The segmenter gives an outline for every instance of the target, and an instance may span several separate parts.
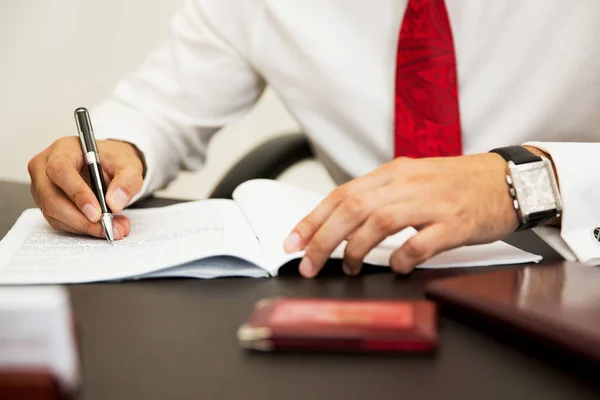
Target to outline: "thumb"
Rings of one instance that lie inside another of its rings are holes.
[[[138,170],[134,168],[126,168],[117,171],[109,185],[107,192],[106,198],[108,205],[114,213],[118,213],[126,207],[134,196],[141,190],[143,183],[142,170]]]

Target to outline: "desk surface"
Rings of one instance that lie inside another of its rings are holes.
[[[441,346],[436,356],[418,357],[393,357],[354,355],[299,354],[295,355],[246,353],[238,347],[235,336],[238,325],[245,320],[257,300],[273,295],[369,298],[423,298],[423,283],[430,279],[474,270],[417,271],[408,277],[398,277],[388,273],[375,273],[356,278],[347,277],[335,272],[315,280],[305,280],[292,273],[274,279],[158,280],[113,284],[90,284],[69,286],[75,313],[81,332],[84,386],[79,399],[172,399],[191,398],[214,399],[465,399],[562,399],[599,398],[598,368],[594,371],[581,367],[580,361],[568,358],[560,362],[512,340],[505,340],[475,326],[445,317],[441,318]],[[0,182],[0,237],[4,236],[22,210],[33,205],[26,184]],[[521,234],[509,240],[553,259],[557,256],[531,236]],[[154,205],[162,202],[155,198]]]

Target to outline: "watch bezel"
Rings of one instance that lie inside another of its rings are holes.
[[[541,156],[541,161],[537,161],[523,164],[516,164],[512,161],[508,161],[508,174],[507,179],[511,189],[510,193],[514,200],[514,207],[524,225],[533,220],[545,220],[554,217],[559,217],[562,211],[562,203],[557,181],[554,173],[554,169],[551,162],[548,158]],[[520,191],[516,184],[515,176],[525,171],[542,167],[545,168],[548,174],[550,184],[550,188],[554,197],[555,207],[539,211],[529,213],[525,213],[522,206],[523,202],[520,196]]]

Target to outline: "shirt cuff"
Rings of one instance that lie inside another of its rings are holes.
[[[538,148],[551,156],[557,177],[563,205],[560,233],[560,237],[564,243],[557,240],[547,240],[545,241],[562,255],[566,250],[558,248],[562,244],[566,245],[574,257],[580,262],[592,265],[600,265],[600,242],[594,236],[595,229],[600,226],[600,157],[600,143],[546,142],[530,142],[523,144]],[[538,229],[538,234],[543,233]],[[544,235],[539,235],[545,240]]]

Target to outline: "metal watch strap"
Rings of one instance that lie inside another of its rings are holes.
[[[516,165],[534,162],[542,161],[542,158],[538,156],[521,146],[506,146],[508,147],[497,148],[490,151],[498,154],[503,157],[507,161],[511,161]]]
[[[521,146],[506,146],[508,147],[497,148],[489,151],[495,153],[496,153],[503,157],[507,162],[510,161],[517,165],[542,161],[542,158],[538,156]],[[529,220],[524,223],[519,217],[519,225],[515,231],[524,231],[542,224],[553,218],[555,214],[551,212],[543,212],[538,215],[535,214],[531,215]],[[511,176],[507,175],[507,179]],[[509,183],[512,189],[512,184]]]

